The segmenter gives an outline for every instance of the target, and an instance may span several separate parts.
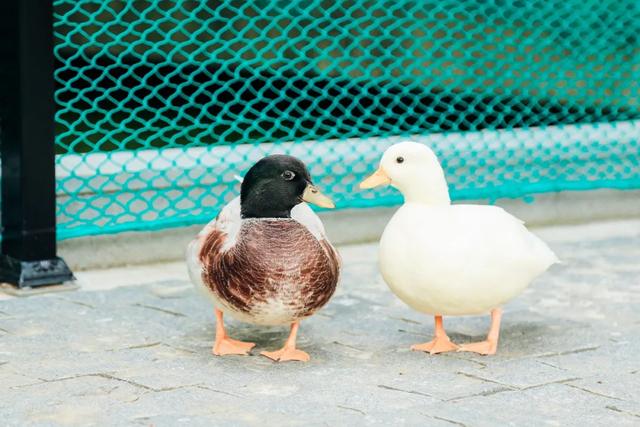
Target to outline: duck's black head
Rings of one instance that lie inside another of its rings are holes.
[[[325,207],[333,207],[333,203],[313,186],[309,173],[304,163],[295,157],[284,155],[271,155],[260,160],[250,168],[245,176],[241,186],[241,217],[246,218],[289,218],[292,208],[304,200]]]

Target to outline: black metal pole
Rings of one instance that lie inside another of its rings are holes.
[[[0,9],[0,108],[1,206],[2,234],[2,255],[0,259],[0,282],[7,282],[22,288],[61,283],[73,279],[73,275],[63,260],[56,256],[56,224],[54,130],[54,67],[53,44],[53,9],[51,0],[2,0]]]

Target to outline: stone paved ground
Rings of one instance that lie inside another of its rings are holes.
[[[342,247],[345,266],[340,291],[320,314],[303,323],[299,345],[311,354],[312,362],[277,364],[259,356],[217,358],[209,354],[214,331],[213,314],[207,302],[182,279],[91,292],[82,291],[0,301],[0,424],[11,426],[38,425],[278,425],[340,425],[393,424],[449,426],[520,425],[640,425],[640,222],[631,222],[614,233],[590,225],[541,231],[566,264],[555,267],[506,308],[498,356],[484,357],[461,353],[433,356],[409,351],[410,344],[428,340],[432,331],[431,319],[409,310],[386,289],[375,267],[375,245]],[[287,334],[285,328],[265,328],[231,322],[230,331],[236,338],[258,342],[257,350],[279,348]],[[444,319],[453,340],[463,342],[481,339],[488,324],[488,318],[469,317]]]

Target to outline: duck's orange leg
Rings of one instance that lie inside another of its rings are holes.
[[[216,333],[214,345],[212,349],[212,353],[217,356],[230,355],[247,355],[255,345],[254,343],[240,341],[231,339],[227,336],[223,321],[223,312],[215,308],[216,320]]]
[[[415,351],[420,351],[429,352],[430,354],[434,354],[457,350],[458,346],[452,342],[451,342],[444,329],[442,316],[436,314],[435,319],[435,335],[434,339],[426,343],[413,345],[411,349]]]
[[[461,345],[458,351],[466,351],[478,353],[484,355],[492,355],[496,353],[499,339],[499,335],[502,312],[502,308],[496,308],[491,311],[491,326],[486,340],[481,342],[467,344]]]
[[[291,329],[290,334],[283,348],[279,350],[271,352],[264,351],[260,354],[275,361],[301,361],[306,362],[310,360],[310,356],[304,351],[296,349],[296,339],[299,326],[299,320],[291,324]]]

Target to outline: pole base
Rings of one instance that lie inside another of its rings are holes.
[[[41,286],[47,286],[56,285],[75,280],[73,274],[63,259],[58,257],[46,260],[26,261],[21,261],[6,255],[0,255],[0,282],[8,283],[19,288],[33,288]]]
[[[65,282],[67,283],[52,285],[46,285],[35,287],[31,287],[19,288],[13,285],[6,283],[0,283],[0,301],[2,298],[2,294],[14,297],[28,297],[38,295],[71,291],[75,291],[81,288],[76,282]]]

